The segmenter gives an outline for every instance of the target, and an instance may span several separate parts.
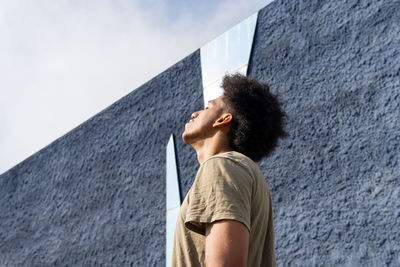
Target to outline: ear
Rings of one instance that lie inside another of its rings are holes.
[[[213,127],[222,127],[226,126],[230,124],[233,118],[232,114],[230,113],[224,113],[214,122]]]

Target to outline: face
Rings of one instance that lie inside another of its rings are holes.
[[[219,97],[219,98],[209,101],[207,106],[204,110],[200,110],[193,113],[189,122],[185,124],[185,129],[182,135],[183,141],[188,144],[192,144],[198,141],[205,139],[214,135],[218,129],[212,125],[214,124],[223,113],[225,109],[225,105],[223,101],[223,96]]]

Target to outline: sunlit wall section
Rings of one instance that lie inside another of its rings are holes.
[[[167,145],[166,160],[166,266],[171,266],[171,260],[173,245],[174,234],[176,222],[179,214],[181,202],[180,198],[180,194],[178,182],[178,177],[176,163],[175,152],[175,148],[174,144],[173,135],[171,135],[169,141]]]
[[[245,75],[247,74],[247,69],[255,31],[258,13],[254,14],[204,46],[200,48],[201,58],[201,63],[203,90],[204,102],[204,106],[206,106],[209,100],[219,97],[223,92],[220,86],[222,78],[225,74],[239,72]]]

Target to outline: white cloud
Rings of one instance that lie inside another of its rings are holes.
[[[203,2],[201,14],[178,1],[155,0],[149,1],[102,0],[98,1],[26,1],[11,0],[0,2],[0,174],[97,113],[234,25],[266,5],[270,1],[216,1],[207,8]],[[167,10],[172,10],[180,16],[172,16]],[[179,13],[180,4],[185,9],[185,13]]]

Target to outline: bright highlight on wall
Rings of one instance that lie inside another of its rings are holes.
[[[176,223],[179,213],[181,204],[179,187],[178,180],[177,168],[175,154],[175,148],[174,144],[173,135],[171,135],[169,141],[167,145],[166,158],[166,266],[171,266],[171,260],[173,245],[175,227]]]
[[[223,93],[220,86],[223,75],[238,72],[246,75],[250,55],[257,21],[258,13],[256,13],[251,16],[229,30],[204,46],[200,49],[204,104],[205,107],[209,100],[215,99]]]

